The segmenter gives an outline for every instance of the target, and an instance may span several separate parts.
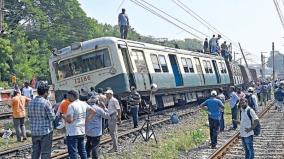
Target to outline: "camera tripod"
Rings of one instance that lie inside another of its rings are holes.
[[[153,128],[150,117],[151,109],[152,105],[150,101],[150,106],[149,106],[147,114],[147,118],[139,131],[138,132],[140,133],[136,134],[136,135],[133,141],[131,142],[134,143],[139,135],[141,135],[143,137],[144,141],[148,142],[153,135],[154,138],[157,145],[157,141],[155,133],[153,129]],[[145,135],[144,137],[143,131],[145,131]]]

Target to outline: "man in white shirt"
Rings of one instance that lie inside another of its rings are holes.
[[[78,92],[72,90],[67,93],[67,97],[71,103],[68,107],[67,113],[62,115],[62,117],[66,122],[66,128],[67,144],[69,156],[70,159],[76,159],[78,158],[77,153],[78,152],[80,156],[81,159],[87,159],[87,155],[84,142],[85,130],[85,124],[89,122],[93,117],[95,114],[96,110],[91,107],[85,102],[78,100],[79,96]],[[86,115],[87,113],[88,111],[88,116]]]
[[[25,81],[24,86],[22,90],[22,94],[30,99],[33,99],[33,89],[30,87],[28,82],[26,82]]]
[[[117,130],[117,119],[120,124],[121,122],[121,111],[119,103],[117,99],[113,97],[113,91],[111,90],[107,90],[105,93],[108,100],[108,111],[110,115],[110,119],[108,120],[108,124],[109,132],[113,142],[113,148],[108,152],[116,152],[117,150],[118,141]]]
[[[241,113],[241,120],[237,122],[240,122],[240,135],[242,140],[243,146],[245,150],[245,159],[253,159],[254,157],[253,138],[254,133],[253,129],[259,124],[259,119],[256,114],[255,111],[248,106],[248,102],[247,99],[243,98],[241,100],[240,98]],[[251,119],[250,118],[248,115],[248,113],[250,113]]]

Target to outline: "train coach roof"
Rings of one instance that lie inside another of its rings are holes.
[[[178,54],[186,54],[194,56],[211,58],[218,59],[224,59],[220,56],[219,56],[207,54],[187,50],[179,49],[152,44],[140,42],[129,40],[122,39],[113,37],[100,37],[102,38],[98,38],[89,40],[82,42],[74,43],[69,46],[66,47],[59,50],[58,49],[59,55],[61,55],[68,54],[72,52],[72,47],[80,46],[80,47],[82,51],[86,51],[90,50],[95,49],[97,45],[108,45],[115,44],[126,45],[126,44],[131,47],[147,49],[162,51],[175,53]]]

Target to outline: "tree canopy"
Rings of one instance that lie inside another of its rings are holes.
[[[50,81],[49,69],[48,64],[48,59],[51,53],[51,48],[61,48],[69,45],[74,42],[83,41],[104,36],[110,36],[119,37],[119,30],[118,26],[111,26],[113,25],[99,23],[96,19],[88,17],[81,7],[77,0],[10,0],[5,2],[5,7],[7,11],[5,15],[5,24],[4,28],[7,33],[7,35],[0,37],[0,77],[1,79],[0,86],[7,85],[12,73],[15,73],[20,83],[24,80],[30,80],[33,76],[37,76],[38,79]],[[180,48],[194,50],[202,48],[201,42],[195,39],[186,39],[184,40],[171,40],[164,43],[165,46],[174,47],[177,43]],[[136,32],[134,28],[130,28],[129,35],[129,39],[137,41],[159,44],[152,36],[143,36]]]

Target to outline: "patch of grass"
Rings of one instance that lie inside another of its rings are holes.
[[[148,143],[139,143],[133,144],[133,147],[129,150],[121,153],[123,154],[115,155],[105,154],[104,157],[107,158],[113,158],[118,159],[116,158],[134,159],[132,158],[139,159],[151,158],[156,159],[176,159],[181,151],[185,151],[196,148],[199,145],[209,139],[209,129],[207,124],[205,124],[208,120],[206,111],[202,111],[197,115],[196,115],[195,119],[192,124],[185,127],[179,128],[178,126],[174,131],[162,133],[158,140],[157,146],[153,140]],[[231,117],[230,112],[231,112],[230,108],[227,103],[225,106],[225,121],[226,125],[231,123]]]

